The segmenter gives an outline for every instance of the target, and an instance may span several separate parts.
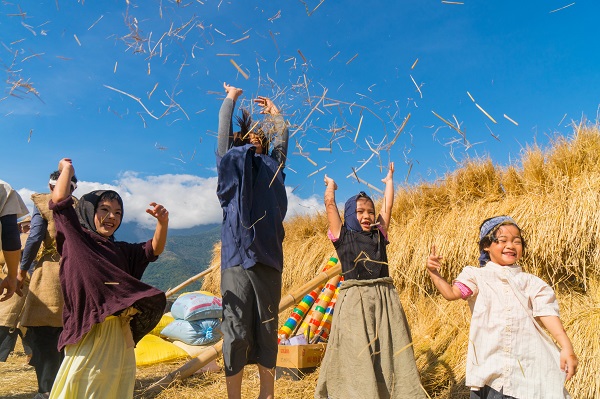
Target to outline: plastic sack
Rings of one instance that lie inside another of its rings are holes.
[[[135,348],[136,366],[144,366],[189,357],[188,353],[183,349],[169,342],[154,335],[146,335],[138,342]]]
[[[207,319],[222,318],[222,303],[221,298],[217,297],[210,293],[203,291],[196,292],[186,293],[177,298],[171,308],[171,314],[176,319],[191,321],[198,320]]]
[[[161,331],[170,323],[174,321],[174,317],[172,317],[171,313],[165,313],[161,318],[159,322],[149,334],[156,335],[154,336],[159,336]]]
[[[220,319],[212,318],[214,319],[207,319],[192,321],[181,320],[177,319],[168,325],[162,330],[161,335],[166,337],[171,340],[177,340],[190,345],[206,345],[218,341],[222,336],[220,329],[221,324]]]

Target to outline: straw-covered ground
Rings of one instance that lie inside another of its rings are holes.
[[[524,149],[519,162],[507,167],[498,167],[488,159],[471,160],[439,181],[397,188],[388,251],[391,273],[399,292],[412,330],[415,354],[423,386],[430,397],[441,399],[468,398],[468,392],[464,387],[466,348],[470,314],[467,304],[461,301],[448,303],[436,294],[425,270],[425,260],[433,243],[445,259],[442,273],[450,281],[465,265],[477,265],[477,235],[480,222],[491,215],[508,214],[514,217],[523,229],[528,248],[521,263],[526,271],[538,275],[553,286],[559,298],[562,319],[580,360],[579,371],[567,387],[574,398],[589,399],[600,397],[600,380],[597,376],[600,365],[600,233],[600,132],[599,126],[582,124],[574,128],[573,137],[557,137],[547,149],[532,147]],[[326,220],[323,214],[296,218],[286,222],[284,281],[284,293],[293,290],[315,276],[334,252],[326,237]],[[144,392],[144,388],[184,363],[179,362],[138,369],[138,398],[223,398],[226,391],[223,374],[197,374],[160,392]],[[23,366],[23,354],[10,357],[8,364],[0,364],[2,383],[0,394],[18,398],[29,398],[35,383],[35,374]],[[312,397],[319,370],[300,381],[276,380],[277,397],[293,399]],[[257,397],[258,389],[257,369],[250,366],[243,386],[245,398]],[[203,289],[217,293],[219,285],[219,273],[213,273],[205,279]],[[220,249],[216,246],[212,264],[218,263]],[[288,315],[288,309],[279,317],[282,323]]]

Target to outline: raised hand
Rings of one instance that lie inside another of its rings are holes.
[[[167,209],[162,205],[155,202],[153,202],[149,204],[152,208],[147,208],[146,212],[155,218],[156,218],[159,223],[164,224],[162,223],[167,223],[169,220],[169,213]]]
[[[393,182],[394,166],[394,162],[391,162],[389,165],[388,172],[385,178],[383,179],[382,180],[383,183]]]
[[[267,114],[276,115],[280,113],[279,109],[277,107],[273,102],[272,100],[266,97],[260,96],[254,100],[255,103],[262,108],[260,112],[262,114]]]
[[[324,182],[327,187],[331,187],[334,189],[332,190],[337,190],[338,187],[335,181],[331,178],[326,175],[324,177]]]
[[[430,254],[427,259],[426,265],[428,270],[434,272],[439,272],[439,271],[441,267],[441,261],[444,257],[436,254],[436,247],[437,246],[433,245],[432,246]]]
[[[228,84],[224,82],[223,85],[224,88],[228,98],[230,98],[234,101],[236,101],[243,92],[243,90],[239,88],[229,85]]]
[[[70,168],[74,167],[73,166],[72,163],[72,159],[68,158],[64,158],[60,160],[58,166],[58,171],[62,173],[63,169],[71,167]]]

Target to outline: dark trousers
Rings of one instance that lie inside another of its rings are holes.
[[[470,391],[470,399],[516,399],[514,397],[502,394],[502,388],[500,392],[499,392],[490,387],[486,385],[478,391]]]
[[[28,327],[24,340],[28,343],[32,350],[32,357],[29,364],[35,368],[38,384],[38,392],[43,393],[50,392],[56,376],[64,357],[64,351],[57,350],[59,336],[62,331],[62,327],[56,327],[40,326],[36,327]]]
[[[278,349],[277,340],[278,318],[278,308],[281,296],[282,276],[281,272],[263,264],[258,263],[246,270],[241,266],[224,269],[221,273],[221,288],[223,308],[223,317],[221,327],[223,335],[223,356],[226,376],[233,376],[240,372],[246,364],[258,364],[267,368],[275,368]]]
[[[10,353],[14,351],[18,336],[22,336],[22,331],[18,328],[13,328],[5,326],[0,326],[0,361],[5,362],[10,354]],[[31,354],[31,350],[27,344],[24,341],[23,344],[24,350],[27,355]]]

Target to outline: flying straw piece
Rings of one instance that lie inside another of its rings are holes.
[[[316,174],[322,171],[326,168],[326,165],[317,170],[311,173],[307,176],[307,178],[311,177]]]
[[[318,166],[316,162],[311,159],[307,156],[304,157],[308,160],[306,161],[308,161],[316,167]]]
[[[518,123],[509,117],[508,115],[504,114],[503,116],[508,120],[517,126],[518,126]]]
[[[405,183],[408,183],[408,180],[413,166],[413,162],[410,162],[409,166],[408,171],[405,178]]]
[[[270,188],[278,174],[281,169],[283,165],[283,163],[280,163],[280,164],[270,183],[268,187]]]
[[[81,46],[81,43],[78,38],[76,34],[73,35],[75,39],[79,46]]]
[[[565,113],[563,117],[560,122],[559,122],[557,126],[560,126],[566,117],[567,115],[567,113]]]
[[[29,59],[34,57],[38,57],[45,54],[46,53],[36,53],[38,54],[33,54],[22,59],[21,62],[23,62]]]
[[[476,102],[475,101],[473,97],[468,90],[467,93],[468,95],[472,101],[472,102]]]
[[[564,9],[574,5],[576,3],[574,2],[572,3],[562,7],[549,12],[549,13],[553,13]]]
[[[232,64],[238,71],[246,80],[250,78],[249,77],[239,66],[233,59],[230,59],[230,61]]]
[[[303,60],[305,65],[306,63],[307,65],[307,61],[305,57],[299,48],[297,51]]]
[[[432,113],[441,120],[447,125],[454,130],[458,132],[461,136],[465,137],[466,136],[465,133],[460,130],[460,128],[455,126],[451,123],[442,117],[432,110]]]
[[[413,75],[409,75],[414,84],[418,91],[420,95],[420,98],[423,98],[423,96],[419,86],[418,86],[416,82],[412,76]]]
[[[446,4],[463,5],[464,3],[463,2],[459,2],[443,0],[441,2],[445,4]]]
[[[33,130],[34,129],[30,129],[30,131],[28,137],[28,144],[30,141],[32,136]]]
[[[335,58],[340,54],[340,51],[338,51],[335,55],[330,58],[329,61],[331,61]]]
[[[354,143],[356,143],[358,136],[358,135],[360,131],[363,119],[363,115],[361,113],[361,118],[360,118],[356,133],[354,140]]]
[[[388,149],[390,149],[395,143],[400,134],[404,129],[407,123],[411,116],[410,112],[405,118],[401,125],[397,131],[395,136],[388,146]]]
[[[153,93],[156,89],[158,87],[159,83],[157,82],[150,93],[148,95],[148,99],[150,99]]]
[[[114,67],[113,73],[116,73],[118,65],[118,61],[116,61]]]
[[[375,191],[379,192],[381,194],[385,193],[382,190],[375,186],[358,177],[358,176],[354,170],[354,168],[351,169],[355,172],[353,174],[355,178],[356,178],[358,182],[364,184],[368,187]]]
[[[120,90],[107,85],[102,85],[105,87],[111,90],[115,91],[119,93],[127,96],[133,99],[139,103],[148,114],[149,115],[153,118],[157,120],[160,119],[160,118],[153,115],[146,107],[141,101],[141,99],[130,94]]]
[[[103,15],[101,15],[88,29],[88,31],[94,27],[103,17]]]
[[[350,64],[358,55],[358,53],[356,53],[353,57],[346,62],[346,65]]]
[[[360,167],[356,168],[357,169],[352,168],[353,172],[345,177],[349,178],[352,176],[366,165],[375,155],[375,153],[372,153],[370,157],[365,161],[364,161]]]
[[[232,42],[231,43],[231,44],[235,44],[245,40],[249,38],[251,36],[247,35],[243,37]]]
[[[331,147],[320,147],[316,149],[319,151],[330,152],[332,152],[332,151]]]
[[[307,14],[310,17],[320,6],[325,0],[321,0],[317,6],[311,11],[310,12],[308,6],[306,2],[302,0],[299,1],[303,4],[304,4]]]
[[[482,108],[479,104],[475,103],[475,104],[477,107],[479,109],[494,123],[496,124],[497,123],[495,119]]]
[[[500,142],[501,141],[498,135],[494,134],[490,127],[489,127],[486,122],[485,127],[486,125],[486,127],[490,132],[491,136],[495,139]]]
[[[417,64],[419,60],[419,58],[417,58],[414,62],[411,67],[411,70],[414,69]]]

